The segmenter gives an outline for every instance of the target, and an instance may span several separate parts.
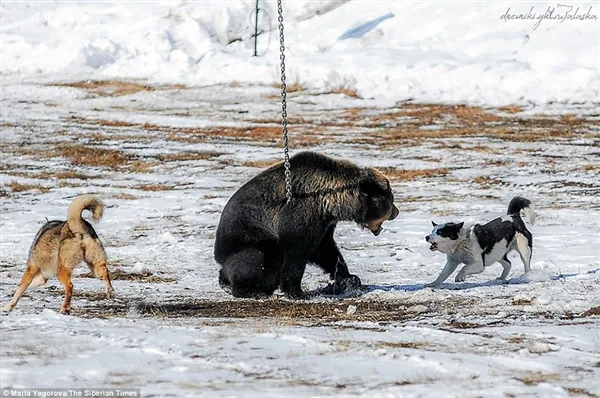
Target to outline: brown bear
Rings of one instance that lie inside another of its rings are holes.
[[[334,240],[334,231],[339,221],[353,221],[363,228],[368,228],[376,237],[381,231],[383,221],[395,219],[399,212],[394,203],[394,198],[388,179],[374,168],[360,167],[350,162],[336,159],[314,152],[302,152],[290,158],[292,177],[292,200],[287,204],[286,197],[283,163],[279,163],[263,171],[246,183],[233,194],[223,210],[217,230],[214,251],[215,259],[221,266],[219,284],[236,297],[265,297],[270,295],[278,288],[290,298],[307,298],[300,286],[307,263],[315,264],[328,273],[335,284],[344,287],[360,287],[361,283],[359,278],[351,274]]]

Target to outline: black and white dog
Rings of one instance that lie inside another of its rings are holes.
[[[430,251],[439,251],[447,254],[447,262],[444,268],[436,280],[426,286],[437,287],[447,279],[461,263],[465,264],[455,278],[455,282],[463,282],[468,275],[475,274],[483,272],[485,267],[499,261],[504,269],[498,279],[503,280],[507,277],[511,268],[511,264],[506,255],[514,249],[518,252],[524,265],[525,274],[529,272],[532,253],[532,234],[527,228],[523,218],[532,225],[536,222],[531,201],[525,198],[516,196],[509,203],[507,215],[493,220],[484,225],[478,224],[464,227],[464,222],[456,223],[437,224],[432,221],[434,229],[425,239],[430,245]]]

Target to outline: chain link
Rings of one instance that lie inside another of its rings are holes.
[[[282,113],[282,128],[284,148],[284,165],[285,185],[287,202],[289,203],[292,197],[291,174],[291,167],[289,159],[289,148],[288,131],[287,110],[286,77],[285,71],[284,36],[282,0],[277,0],[278,8],[278,16],[280,39],[280,57],[281,79],[281,91]]]

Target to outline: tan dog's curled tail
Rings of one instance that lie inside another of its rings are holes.
[[[83,210],[89,210],[92,214],[92,220],[97,223],[102,217],[104,210],[104,204],[100,199],[92,195],[83,195],[74,199],[67,211],[67,223],[72,232],[84,234],[88,234],[88,229],[81,216]]]

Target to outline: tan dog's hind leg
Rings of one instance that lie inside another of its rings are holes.
[[[101,242],[97,239],[84,239],[85,250],[85,260],[91,270],[96,278],[102,278],[104,282],[107,298],[114,298],[115,294],[114,290],[111,284],[109,273],[106,265],[107,261],[106,253]]]
[[[31,284],[30,285],[31,288],[33,288],[45,285],[47,281],[47,279],[40,271],[34,278]]]
[[[98,263],[93,266],[95,276],[99,278],[101,277],[104,281],[105,285],[105,291],[107,295],[107,298],[111,299],[115,297],[115,293],[113,288],[111,284],[109,273],[105,263]]]
[[[60,311],[61,313],[65,314],[69,314],[71,309],[70,304],[72,296],[73,285],[71,279],[72,270],[66,267],[61,263],[59,265],[57,275],[58,279],[63,285],[65,289],[65,299]]]
[[[38,267],[32,264],[29,264],[27,269],[21,280],[13,297],[9,303],[2,308],[3,311],[11,311],[16,305],[21,297],[27,289],[31,283],[38,275],[43,278]]]

